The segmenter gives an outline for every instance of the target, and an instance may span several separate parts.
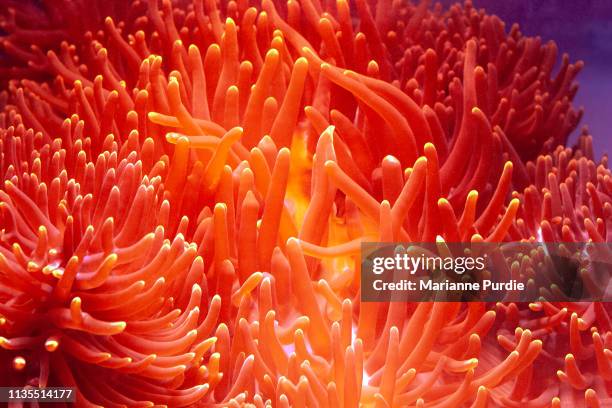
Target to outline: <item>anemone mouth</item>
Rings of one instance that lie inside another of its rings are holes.
[[[591,136],[584,131],[575,147],[565,147],[582,114],[571,105],[582,63],[557,58],[557,45],[522,35],[516,25],[506,31],[503,22],[468,3],[447,9],[393,2],[265,1],[252,7],[247,1],[80,1],[38,4],[7,0],[0,5],[1,57],[0,137],[0,386],[72,386],[79,406],[487,406],[608,404],[610,323],[607,303],[376,303],[360,301],[359,252],[362,241],[480,241],[608,242],[612,184],[606,156],[595,163]]]

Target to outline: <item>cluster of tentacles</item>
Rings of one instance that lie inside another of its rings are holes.
[[[484,241],[609,242],[612,231],[612,176],[606,159],[594,162],[591,137],[584,133],[575,149],[564,147],[581,114],[570,104],[577,88],[574,78],[583,63],[570,64],[566,55],[559,65],[556,45],[525,36],[468,3],[449,8],[386,0],[379,3],[307,0],[250,4],[248,0],[137,1],[44,1],[40,4],[8,0],[0,1],[3,91],[0,102],[0,301],[0,386],[75,386],[78,406],[347,406],[487,407],[606,406],[609,402],[612,336],[606,303],[360,303],[359,252],[361,241]],[[513,267],[523,274],[536,266],[528,257]]]

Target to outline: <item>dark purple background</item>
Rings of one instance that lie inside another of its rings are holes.
[[[522,33],[532,36],[541,36],[544,41],[555,40],[561,53],[568,52],[571,61],[584,60],[585,66],[577,78],[580,87],[573,104],[585,107],[585,113],[579,126],[571,139],[572,144],[583,125],[588,125],[590,131],[593,136],[596,155],[612,152],[612,0],[495,0],[473,0],[474,5],[479,8],[484,8],[488,13],[498,15],[507,25],[507,30],[514,22],[519,23]],[[444,0],[440,2],[446,6],[456,2]]]

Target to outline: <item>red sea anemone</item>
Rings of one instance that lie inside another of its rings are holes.
[[[4,91],[0,99],[0,171],[5,182],[0,192],[0,375],[4,386],[75,386],[78,406],[359,406],[604,406],[609,403],[611,329],[607,303],[360,303],[358,247],[362,241],[484,240],[609,241],[612,180],[606,159],[594,162],[590,136],[584,134],[575,148],[564,147],[580,116],[571,103],[577,88],[573,80],[582,65],[563,58],[558,69],[556,44],[528,37],[468,3],[448,9],[387,1],[377,3],[309,0],[251,4],[247,1],[47,1],[39,4],[5,0],[1,2]]]

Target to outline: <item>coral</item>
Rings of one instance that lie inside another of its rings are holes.
[[[582,114],[570,104],[577,89],[574,78],[583,64],[563,57],[557,70],[557,46],[524,35],[468,3],[445,10],[424,2],[415,6],[398,1],[363,2],[304,0],[251,5],[246,1],[49,1],[38,4],[4,0],[1,5],[4,55],[0,71],[7,80],[0,101],[0,170],[4,183],[0,196],[0,374],[12,386],[75,386],[78,406],[359,406],[596,406],[608,404],[611,333],[606,303],[361,303],[359,297],[359,250],[361,241],[485,241],[608,242],[611,178],[606,159],[594,162],[591,137],[584,133],[575,149],[564,146]]]

